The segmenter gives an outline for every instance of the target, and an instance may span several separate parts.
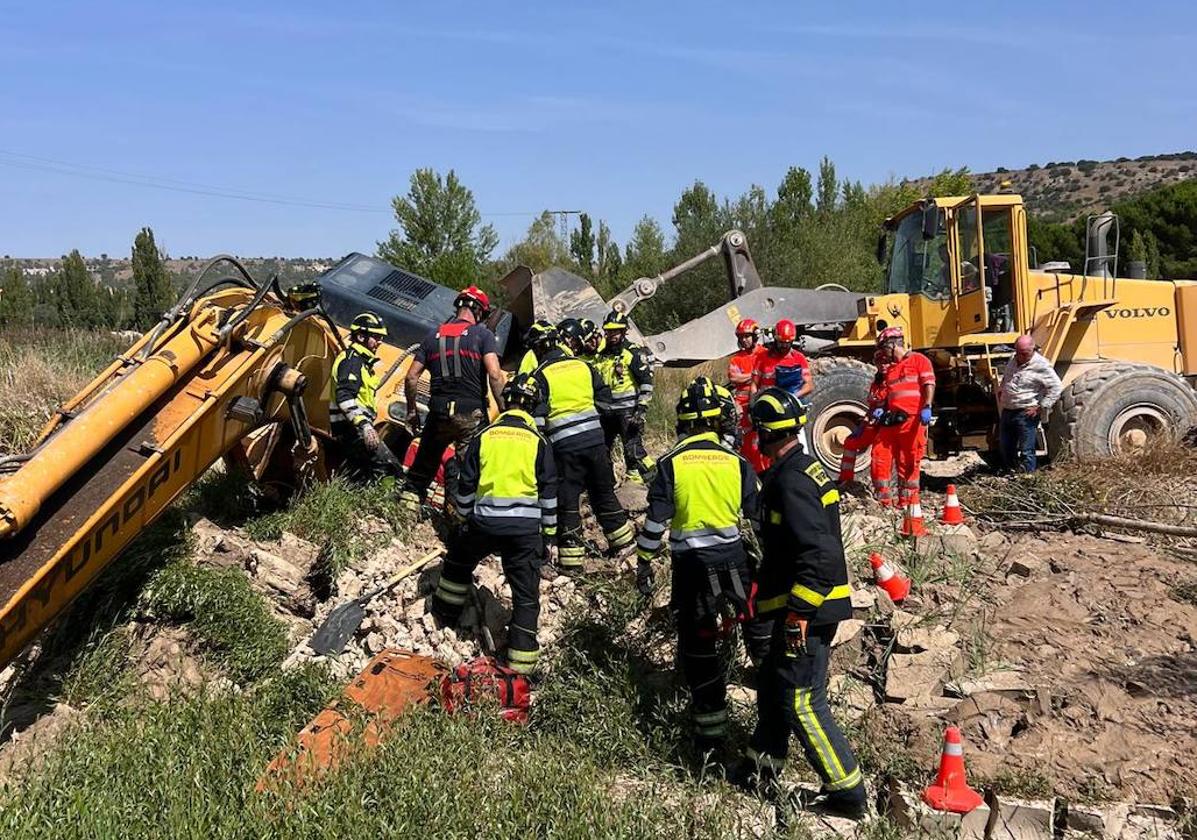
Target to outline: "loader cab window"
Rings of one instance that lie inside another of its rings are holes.
[[[984,243],[985,283],[989,289],[990,331],[1006,332],[1014,330],[1013,307],[1014,296],[1013,279],[1013,230],[1012,207],[989,207],[982,211],[982,226]]]
[[[920,213],[914,212],[900,220],[895,230],[886,286],[887,293],[922,295],[939,301],[950,296],[950,276],[946,260],[946,232],[942,224],[942,213],[940,228],[931,240],[923,239],[922,218]]]

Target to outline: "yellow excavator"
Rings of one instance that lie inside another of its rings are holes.
[[[401,456],[410,441],[401,384],[412,357],[405,348],[451,314],[455,292],[366,255],[350,254],[314,283],[283,291],[276,281],[259,285],[236,259],[223,255],[211,261],[161,322],[117,358],[48,422],[31,452],[0,458],[0,669],[14,658],[30,640],[86,588],[137,534],[221,457],[240,464],[262,483],[292,485],[325,478],[339,466],[340,455],[329,429],[329,372],[354,315],[366,308],[380,314],[388,326],[389,340],[378,351],[383,369],[377,423],[384,440]],[[511,329],[511,315],[499,310],[489,323],[504,342]],[[235,271],[205,283],[215,268],[226,266]]]

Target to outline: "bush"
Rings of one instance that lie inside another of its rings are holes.
[[[127,344],[104,332],[39,330],[12,330],[0,335],[0,455],[27,451],[32,445],[38,433],[56,409],[81,389],[120,352],[127,349]]]

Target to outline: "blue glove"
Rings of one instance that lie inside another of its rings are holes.
[[[923,425],[929,425],[932,419],[932,411],[930,407],[925,407],[920,410],[919,416],[920,420]]]
[[[870,411],[868,416],[871,420],[875,421],[879,421],[884,414],[884,408],[877,407]]]

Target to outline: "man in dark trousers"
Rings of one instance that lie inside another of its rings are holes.
[[[839,493],[819,462],[804,452],[800,442],[803,408],[796,397],[780,387],[769,387],[757,395],[750,410],[763,452],[772,459],[772,466],[764,473],[759,506],[762,560],[757,579],[756,615],[774,623],[768,652],[758,670],[758,722],[737,780],[756,789],[774,790],[788,752],[790,733],[797,735],[806,757],[823,782],[823,807],[857,818],[865,813],[866,795],[861,772],[852,750],[829,709],[826,690],[831,645],[839,622],[852,616],[848,578],[840,528]]]
[[[374,423],[376,416],[376,395],[381,373],[375,370],[378,358],[375,352],[387,335],[385,324],[374,312],[362,312],[354,318],[350,327],[350,345],[335,358],[330,379],[332,394],[329,404],[330,429],[342,448],[354,477],[372,479],[400,474],[401,466],[397,458],[381,439]]]
[[[475,568],[489,554],[498,553],[512,593],[512,613],[508,629],[506,660],[512,669],[527,675],[535,669],[539,656],[537,631],[540,608],[539,570],[544,560],[544,538],[555,536],[557,524],[557,479],[552,452],[530,413],[540,402],[537,383],[529,374],[517,374],[502,391],[508,409],[472,439],[459,455],[460,473],[454,500],[458,512],[464,519],[464,526],[451,541],[432,605],[433,614],[445,624],[455,625],[467,600]]]
[[[627,478],[631,482],[643,484],[651,472],[654,462],[648,455],[643,443],[642,434],[654,387],[651,356],[645,348],[626,341],[629,320],[627,315],[613,310],[607,316],[603,324],[604,344],[594,357],[593,363],[611,393],[610,401],[599,405],[606,445],[612,452],[615,441],[621,438]]]
[[[724,409],[713,382],[702,376],[688,385],[676,405],[678,443],[659,460],[657,472],[649,486],[647,519],[637,542],[637,582],[642,594],[651,596],[653,576],[651,561],[660,550],[667,530],[671,553],[671,608],[676,621],[678,654],[691,695],[696,745],[701,754],[717,749],[727,736],[726,663],[716,651],[724,623],[747,617],[751,575],[740,529],[741,516],[756,509],[757,478],[747,461],[721,443],[719,433]],[[752,653],[754,637],[746,627],[746,640]],[[767,644],[768,635],[758,641]]]
[[[418,382],[425,368],[430,372],[431,382],[428,413],[417,451],[400,497],[401,506],[417,514],[446,449],[451,443],[460,451],[487,416],[487,385],[501,411],[504,377],[500,367],[496,337],[483,322],[489,314],[489,299],[485,293],[472,285],[461,291],[455,301],[455,317],[435,330],[419,345],[405,379],[407,421],[413,432],[419,431],[420,423],[417,408]],[[446,483],[451,485],[454,476],[446,475]]]
[[[554,451],[560,485],[558,494],[559,516],[558,562],[562,571],[571,574],[581,574],[586,552],[581,530],[580,497],[583,490],[588,492],[590,505],[605,535],[609,553],[616,557],[632,548],[635,533],[615,493],[612,463],[604,441],[597,403],[610,399],[609,390],[591,365],[573,355],[582,350],[580,322],[568,318],[559,328],[562,343],[539,356],[540,364],[534,375],[538,383],[542,402],[538,410],[538,420]]]

